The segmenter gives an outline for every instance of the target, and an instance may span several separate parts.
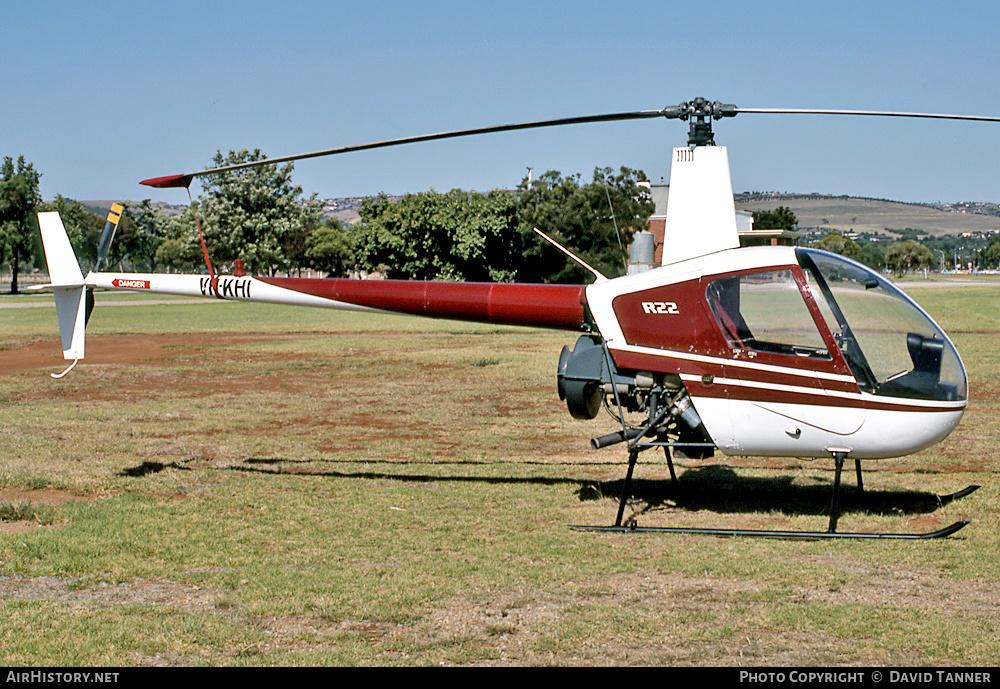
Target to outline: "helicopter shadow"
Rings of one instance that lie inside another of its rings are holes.
[[[495,461],[447,461],[359,460],[346,460],[312,459],[307,461],[276,457],[263,458],[251,457],[238,464],[222,467],[223,470],[244,473],[325,478],[383,480],[411,483],[465,483],[581,486],[587,482],[577,477],[545,475],[521,476],[486,475],[472,472],[452,475],[408,470],[417,465],[452,466],[472,468],[478,466],[496,467],[500,463]],[[196,467],[175,461],[166,463],[146,460],[136,466],[124,468],[117,474],[121,477],[142,477],[159,473],[166,470],[195,471]],[[602,463],[581,461],[583,462],[509,462],[520,466],[607,466]],[[385,466],[384,470],[375,469],[355,470],[359,465],[372,466]],[[336,468],[340,465],[353,468]]]
[[[823,479],[815,485],[795,485],[795,476],[758,477],[742,476],[730,467],[714,465],[708,467],[688,469],[678,475],[676,484],[669,479],[633,479],[629,493],[632,506],[642,512],[670,509],[693,511],[705,510],[725,514],[776,512],[790,516],[825,515],[830,513],[833,479]],[[925,491],[895,489],[885,490],[873,489],[866,485],[863,492],[848,481],[843,481],[838,499],[840,513],[863,513],[885,516],[895,515],[899,516],[929,514],[970,491],[943,496]],[[619,502],[625,485],[624,478],[584,486],[580,493],[580,500],[612,499]],[[644,508],[635,503],[645,503]]]
[[[758,477],[742,476],[730,467],[714,465],[683,470],[675,484],[669,479],[647,479],[633,478],[629,495],[633,507],[640,513],[671,509],[725,513],[779,512],[786,515],[829,515],[833,479],[823,479],[815,485],[794,485],[795,476]],[[422,461],[368,460],[362,463],[367,466],[385,465],[385,469],[358,469],[358,460],[294,460],[277,457],[265,458],[251,457],[238,464],[224,467],[227,471],[273,475],[344,479],[384,480],[411,483],[480,483],[494,485],[573,485],[580,501],[607,500],[620,501],[625,484],[625,478],[596,482],[574,476],[544,475],[518,476],[491,475],[472,471],[452,474],[398,470],[427,463]],[[952,500],[967,494],[970,489],[951,495],[943,496],[924,491],[902,490],[874,490],[867,486],[863,492],[845,481],[839,496],[839,512],[861,512],[876,515],[915,515],[932,513]],[[118,475],[124,477],[143,477],[167,470],[196,471],[195,467],[176,461],[165,463],[146,460],[138,465],[121,470]],[[497,467],[496,461],[434,461],[435,467],[444,464],[471,469],[478,466]],[[600,462],[517,462],[516,465],[559,466],[608,466]]]

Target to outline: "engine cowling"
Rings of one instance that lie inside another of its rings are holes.
[[[604,351],[602,338],[597,335],[581,335],[572,350],[565,345],[560,355],[557,373],[557,386],[560,399],[565,400],[572,416],[579,419],[594,419],[600,410],[603,398],[603,384],[611,380]]]

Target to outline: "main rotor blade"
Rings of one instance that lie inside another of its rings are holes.
[[[701,128],[708,132],[707,142],[711,143],[711,120],[743,114],[801,114],[899,117],[1000,122],[1000,117],[906,112],[826,109],[740,108],[734,105],[700,99],[657,110],[635,111],[527,122],[400,138],[318,151],[285,157],[265,159],[181,174],[143,180],[141,184],[158,188],[175,187],[187,188],[195,177],[223,173],[265,165],[285,163],[305,159],[422,142],[477,135],[547,127],[663,117],[670,119],[691,119],[693,135],[688,144],[704,145],[698,135]]]
[[[462,130],[400,138],[370,143],[336,148],[277,158],[273,158],[226,166],[195,172],[143,180],[141,184],[154,187],[188,187],[195,177],[222,173],[265,165],[276,164],[305,159],[443,139],[545,127],[663,117],[669,117],[676,108],[666,108],[661,110],[636,111],[538,121]]]
[[[987,116],[944,114],[889,111],[844,110],[834,109],[792,109],[770,108],[746,108],[738,107],[736,113],[777,114],[806,114],[896,117],[960,120],[1000,122],[1000,116]]]

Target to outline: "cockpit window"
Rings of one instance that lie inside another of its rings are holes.
[[[829,351],[804,301],[792,272],[786,269],[760,272],[721,279],[711,282],[706,291],[709,304],[730,345],[758,351],[806,357],[829,358]]]
[[[967,395],[966,374],[958,354],[946,336],[916,303],[888,281],[863,266],[833,254],[807,249],[797,249],[797,254],[810,288],[834,334],[834,338],[862,389],[878,395],[937,400],[965,400]]]

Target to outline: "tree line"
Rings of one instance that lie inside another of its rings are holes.
[[[359,223],[347,226],[334,219],[322,219],[320,202],[292,181],[293,164],[263,166],[203,177],[202,192],[179,217],[166,217],[148,200],[122,203],[126,205],[105,270],[190,272],[204,269],[204,258],[196,224],[201,228],[213,267],[227,273],[239,259],[247,272],[259,275],[292,274],[311,269],[336,277],[355,272],[377,272],[388,278],[504,282],[579,282],[587,279],[583,270],[543,242],[532,231],[538,227],[610,277],[625,273],[626,253],[634,231],[646,228],[654,207],[647,188],[639,184],[645,174],[628,168],[596,168],[591,181],[551,171],[533,180],[523,179],[516,189],[477,193],[456,189],[446,193],[430,191],[390,199],[385,193],[362,202]],[[58,210],[84,271],[95,264],[98,240],[105,221],[78,201],[61,197],[43,204],[38,191],[39,174],[21,157],[16,165],[7,157],[0,182],[0,263],[13,269],[12,292],[16,292],[19,271],[44,267],[44,255],[38,234],[36,215],[40,210]],[[207,169],[265,159],[260,150],[217,153]]]
[[[204,258],[195,222],[199,223],[214,267],[227,273],[239,259],[249,273],[261,275],[288,274],[310,269],[332,276],[376,272],[388,278],[504,282],[583,282],[589,278],[583,269],[536,237],[532,228],[540,228],[610,278],[626,272],[626,251],[635,231],[646,229],[654,207],[641,170],[596,168],[590,182],[551,170],[533,180],[523,179],[516,189],[477,193],[457,189],[444,193],[432,191],[408,194],[394,200],[384,194],[363,201],[358,224],[347,226],[334,219],[322,219],[320,202],[292,182],[293,165],[281,165],[268,165],[204,177],[203,192],[179,217],[163,216],[149,200],[123,203],[126,207],[107,264],[107,270],[192,272],[204,269]],[[85,272],[97,262],[97,245],[105,220],[77,201],[60,196],[43,204],[38,188],[41,174],[22,157],[5,157],[0,172],[0,263],[11,270],[11,291],[17,293],[21,271],[44,268],[44,255],[37,226],[37,211],[58,210]],[[886,247],[877,242],[857,241],[834,231],[815,243],[816,247],[841,254],[875,268],[900,274],[935,265],[935,257],[958,261],[958,249],[939,237],[933,247],[909,238]],[[795,228],[798,220],[789,208],[754,212],[754,226],[771,229]],[[970,254],[983,268],[1000,266],[1000,235]],[[266,156],[258,150],[216,154],[209,168],[261,160]]]

